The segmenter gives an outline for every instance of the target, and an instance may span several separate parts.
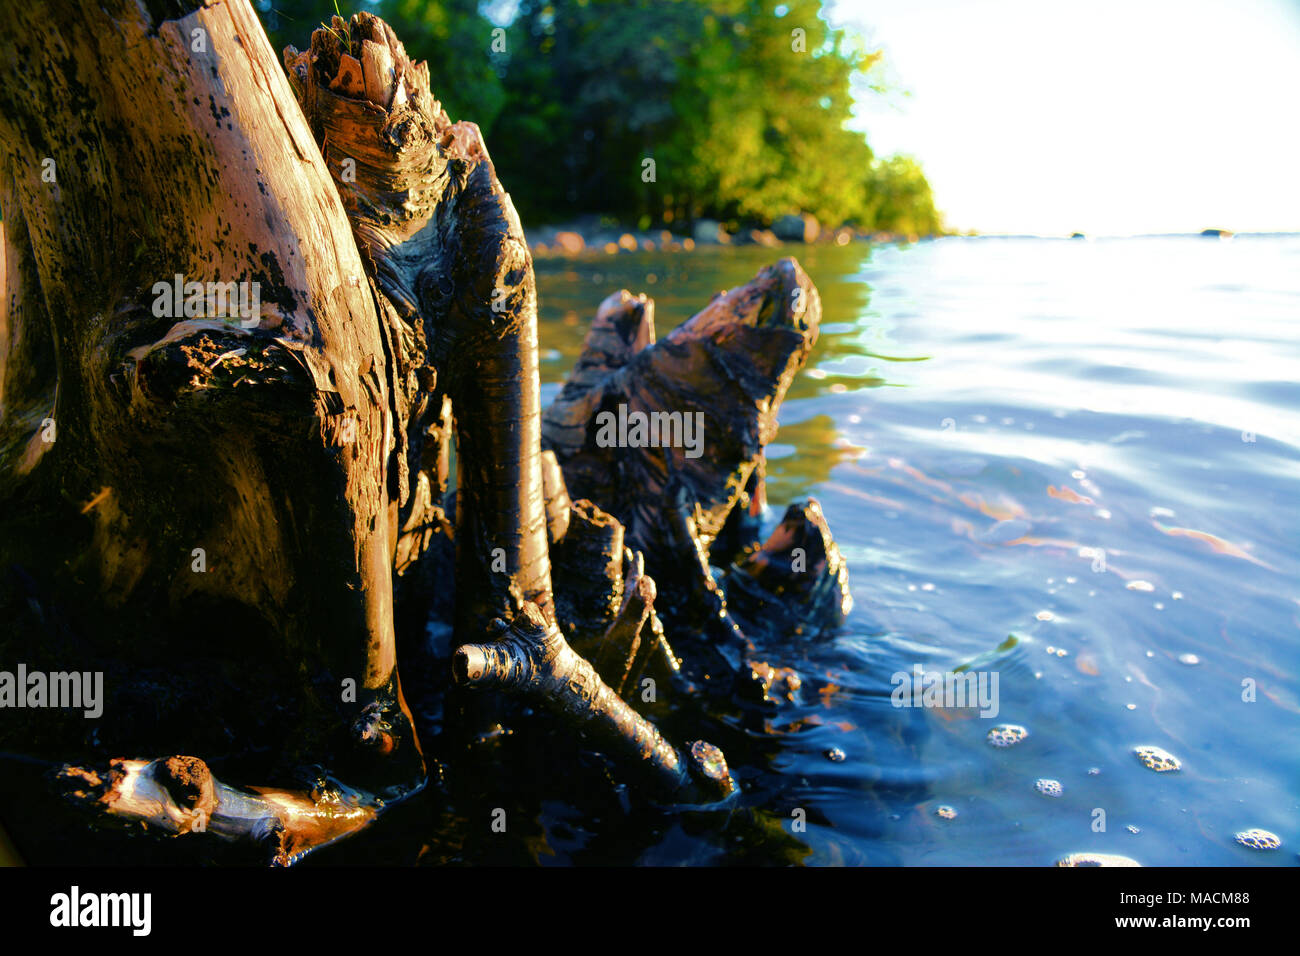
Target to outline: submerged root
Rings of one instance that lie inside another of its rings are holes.
[[[173,837],[202,832],[226,841],[243,842],[264,847],[274,865],[288,866],[312,851],[338,841],[371,825],[384,803],[328,783],[309,792],[266,788],[238,789],[215,779],[203,759],[187,756],[174,756],[155,760],[113,759],[107,773],[66,765],[57,773],[57,782],[71,801],[119,823],[140,825],[154,834]]]
[[[496,618],[490,628],[490,643],[464,645],[456,651],[452,669],[457,682],[480,688],[495,688],[533,698],[633,767],[661,796],[692,802],[721,799],[738,789],[718,748],[696,741],[685,758],[650,723],[638,714],[601,679],[592,664],[572,650],[562,633],[535,605],[527,603],[511,623]]]

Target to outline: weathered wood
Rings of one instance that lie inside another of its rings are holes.
[[[4,204],[7,299],[0,343],[6,361],[0,395],[0,565],[24,567],[67,608],[83,608],[77,629],[88,645],[60,664],[100,670],[108,659],[139,668],[207,659],[244,672],[242,702],[262,701],[264,745],[323,762],[373,788],[408,792],[422,783],[422,761],[395,670],[391,572],[394,540],[386,464],[395,429],[391,365],[361,257],[324,162],[257,19],[245,0],[186,6],[171,19],[130,2],[92,4],[48,0],[12,9],[0,45],[0,199]],[[260,313],[246,316],[203,300],[200,315],[165,313],[170,296],[156,288],[179,275],[185,283],[257,283]],[[129,731],[113,687],[101,728],[105,738]],[[207,702],[190,698],[176,711],[176,727],[194,723]],[[58,440],[41,444],[40,413],[49,399]],[[355,697],[340,693],[345,679],[356,684]]]
[[[776,415],[788,387],[816,341],[821,302],[812,282],[793,259],[783,259],[740,288],[717,296],[706,308],[657,342],[653,330],[653,303],[623,291],[604,300],[571,377],[543,417],[543,440],[560,462],[570,494],[595,502],[625,525],[628,546],[642,553],[671,610],[685,610],[689,616],[725,621],[725,602],[709,571],[709,550],[760,463],[762,448],[776,435]],[[636,418],[671,430],[668,437],[633,431]]]
[[[309,54],[286,49],[285,62],[343,201],[359,245],[369,260],[398,374],[398,419],[407,425],[397,442],[406,449],[396,484],[404,489],[404,473],[417,473],[425,417],[449,395],[455,417],[458,467],[456,529],[457,626],[467,633],[479,630],[494,615],[513,615],[528,600],[553,613],[542,480],[535,282],[530,255],[513,205],[499,182],[477,125],[451,122],[429,88],[427,70],[411,62],[390,28],[375,16],[363,13],[313,34]],[[344,47],[362,52],[365,93],[334,84],[347,63]]]
[[[569,720],[609,752],[623,758],[624,765],[639,771],[660,797],[697,801],[723,799],[737,789],[720,751],[710,745],[696,743],[684,758],[651,724],[635,712],[600,677],[589,662],[572,650],[558,628],[532,604],[526,604],[518,617],[508,624],[500,618],[493,622],[487,643],[461,646],[452,665],[457,680],[472,687],[499,688],[526,696]]]
[[[852,608],[847,563],[834,540],[819,502],[814,497],[805,502],[790,504],[780,524],[761,547],[730,567],[726,579],[726,593],[736,614],[749,621],[767,621],[774,632],[794,636],[813,637],[830,632],[841,625]]]
[[[382,806],[378,801],[328,783],[311,792],[266,788],[241,789],[229,786],[216,779],[202,760],[184,755],[147,761],[114,759],[105,773],[66,764],[57,775],[57,782],[69,800],[126,826],[140,826],[161,835],[207,834],[228,841],[248,842],[264,848],[269,862],[282,866],[292,865],[310,852],[350,836],[373,822]]]
[[[454,621],[454,679],[523,695],[591,739],[657,796],[695,801],[725,798],[736,787],[720,750],[699,741],[679,751],[637,709],[641,677],[690,692],[665,631],[686,640],[702,626],[744,645],[710,569],[711,549],[728,557],[750,551],[762,505],[762,449],[775,433],[777,408],[817,337],[817,292],[794,260],[782,260],[656,342],[653,301],[623,292],[603,302],[576,370],[542,425],[535,281],[523,230],[475,125],[451,121],[387,24],[366,12],[313,32],[308,53],[286,49],[282,74],[246,0],[187,6],[42,0],[14,14],[0,42],[0,195],[6,304],[0,323],[0,567],[20,569],[0,597],[17,624],[3,649],[90,670],[104,664],[120,683],[158,679],[169,702],[165,721],[138,735],[121,686],[109,692],[104,738],[144,753],[175,753],[174,733],[217,736],[232,708],[248,714],[232,745],[267,751],[278,775],[295,763],[318,763],[377,796],[339,803],[343,789],[237,788],[215,781],[199,758],[115,762],[107,775],[69,767],[62,777],[83,804],[169,834],[191,831],[198,812],[217,836],[272,841],[279,863],[356,831],[423,782],[423,757],[396,670],[396,616],[420,634],[432,604]],[[700,416],[704,430],[691,448],[607,447],[594,439],[598,415],[622,405],[635,412]],[[156,284],[181,281],[258,283],[261,313],[159,314]],[[791,584],[779,596],[825,604],[825,582],[806,592]],[[56,180],[42,180],[43,157],[55,159]],[[770,583],[771,573],[749,565],[741,574]],[[251,710],[240,693],[272,704]],[[456,497],[448,496],[454,446]]]

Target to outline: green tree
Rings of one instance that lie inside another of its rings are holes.
[[[903,155],[895,155],[875,163],[871,168],[866,187],[867,199],[864,220],[868,227],[881,231],[915,235],[930,235],[944,232],[942,218],[935,207],[930,186],[920,166],[913,158]]]
[[[765,224],[786,213],[808,211],[828,226],[851,220],[866,228],[928,235],[942,227],[925,178],[916,162],[903,156],[877,161],[862,134],[845,129],[852,108],[851,79],[880,59],[823,19],[823,0],[523,0],[503,34],[484,16],[478,0],[357,0],[339,6],[345,16],[362,7],[388,19],[414,58],[428,61],[434,90],[454,120],[471,119],[484,130],[494,159],[524,218],[567,218],[585,213],[610,214],[622,219],[676,223],[708,216],[735,223]],[[314,27],[334,14],[334,0],[259,0],[273,44],[305,46]]]

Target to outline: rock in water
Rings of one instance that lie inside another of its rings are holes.
[[[817,219],[808,213],[797,215],[787,215],[780,217],[773,223],[772,232],[777,238],[788,241],[812,242],[816,240],[820,233],[820,226]]]

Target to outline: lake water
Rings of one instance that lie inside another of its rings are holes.
[[[761,657],[804,676],[803,700],[769,716],[758,732],[739,715],[724,715],[703,735],[723,746],[746,787],[739,806],[725,813],[665,815],[616,839],[606,823],[560,802],[541,805],[531,856],[541,862],[897,864],[1046,864],[1080,850],[1122,854],[1147,865],[1295,865],[1300,844],[1300,499],[1300,236],[1226,239],[1167,238],[1072,241],[954,238],[903,246],[731,248],[538,263],[544,403],[553,396],[574,361],[597,302],[622,287],[654,296],[659,335],[782,254],[795,254],[819,288],[824,303],[820,340],[781,410],[778,441],[768,449],[770,524],[798,497],[816,496],[849,563],[855,610],[839,636],[811,647],[768,641]],[[894,673],[963,666],[998,675],[999,714],[891,706]],[[1153,773],[1133,753],[1144,744],[1163,748],[1182,762],[1178,772]],[[1233,835],[1258,826],[1282,837],[1279,851],[1248,850]],[[1015,747],[991,747],[987,732],[1002,722],[1022,725],[1029,735]],[[1035,788],[1040,778],[1059,783],[1059,796]]]

